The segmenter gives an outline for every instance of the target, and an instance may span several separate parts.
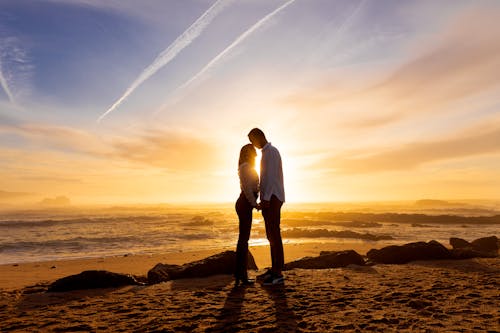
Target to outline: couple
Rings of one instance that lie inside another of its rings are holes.
[[[282,240],[280,232],[280,213],[282,204],[285,200],[281,157],[278,150],[268,142],[263,132],[259,128],[254,128],[249,132],[248,137],[251,143],[241,147],[238,172],[240,180],[241,193],[235,206],[239,221],[239,235],[236,254],[236,268],[235,272],[236,286],[252,284],[254,280],[249,279],[247,271],[248,249],[248,242],[250,235],[253,209],[261,210],[265,223],[266,235],[270,244],[272,267],[265,273],[257,277],[265,286],[280,285],[284,283],[282,272],[284,265],[284,256]],[[255,148],[262,149],[260,172],[260,183],[255,167],[255,158],[257,154]],[[256,203],[260,189],[260,203]]]

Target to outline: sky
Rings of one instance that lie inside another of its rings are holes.
[[[287,202],[317,202],[437,199],[500,199],[500,3],[495,0],[462,1],[408,0],[24,0],[0,0],[0,198],[19,197],[25,194],[49,198],[66,195],[74,204],[107,203],[231,202],[240,192],[237,171],[238,154],[251,128],[260,127],[282,155]]]

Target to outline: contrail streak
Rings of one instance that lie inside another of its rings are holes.
[[[6,79],[2,71],[1,61],[0,63],[0,84],[3,89],[5,92],[8,98],[11,103],[15,104],[15,101],[12,93],[10,89]]]
[[[96,120],[99,122],[107,115],[118,107],[129,95],[133,93],[136,88],[175,58],[181,51],[195,40],[206,28],[213,20],[231,0],[218,0],[209,8],[186,30],[171,44],[161,53],[157,57],[139,76],[118,100],[105,112]]]
[[[187,81],[183,84],[174,90],[173,94],[184,89],[200,77],[212,67],[228,53],[237,46],[274,16],[294,2],[296,0],[289,0],[284,4],[265,16],[248,29],[243,33],[236,39],[226,48],[215,57],[197,73]],[[169,103],[165,103],[154,113],[156,114],[164,109]]]
[[[336,33],[334,34],[337,36],[344,32],[348,26],[357,15],[361,9],[365,4],[366,0],[361,0],[354,9],[351,13],[344,21],[339,27]]]

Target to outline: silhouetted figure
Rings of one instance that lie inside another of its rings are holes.
[[[247,270],[248,256],[248,242],[250,235],[252,220],[252,212],[254,208],[259,208],[257,201],[259,189],[259,178],[255,168],[255,158],[257,155],[256,151],[252,144],[247,144],[241,148],[239,160],[238,172],[240,181],[241,194],[237,200],[235,206],[239,221],[239,235],[236,252],[236,268],[235,273],[236,285],[242,284],[244,285],[253,283],[254,281],[249,279]]]
[[[248,136],[251,143],[257,148],[262,150],[260,177],[260,203],[265,223],[266,235],[270,244],[272,268],[257,278],[262,281],[264,285],[277,285],[285,283],[282,273],[284,266],[284,256],[282,240],[280,230],[280,218],[281,208],[285,200],[282,166],[282,161],[278,149],[273,146],[267,140],[263,132],[259,128],[254,128],[249,132]]]

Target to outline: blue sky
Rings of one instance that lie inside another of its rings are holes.
[[[246,134],[252,127],[261,126],[285,156],[291,200],[337,200],[405,199],[425,197],[497,198],[498,179],[499,148],[488,143],[498,138],[499,113],[498,109],[500,44],[494,32],[499,31],[500,6],[497,1],[279,0],[171,0],[167,1],[95,0],[3,0],[0,4],[0,176],[7,180],[0,190],[34,192],[46,195],[67,195],[82,201],[222,201],[231,200],[239,188],[233,173],[239,147],[246,142]],[[50,155],[42,166],[32,162]],[[177,197],[165,188],[176,187]],[[135,195],[123,195],[124,188]]]

